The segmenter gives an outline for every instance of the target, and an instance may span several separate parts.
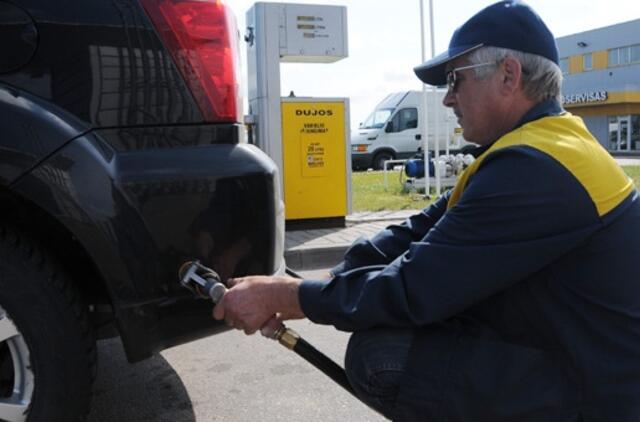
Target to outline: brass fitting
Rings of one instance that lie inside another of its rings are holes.
[[[284,326],[282,326],[274,333],[277,340],[281,344],[291,350],[293,350],[297,343],[300,338],[299,334],[293,330]]]

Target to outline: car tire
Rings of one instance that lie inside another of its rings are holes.
[[[389,160],[393,160],[394,158],[393,154],[389,152],[385,151],[377,153],[374,157],[373,162],[373,166],[374,170],[383,170],[384,168],[384,162]]]
[[[92,386],[96,371],[96,346],[86,308],[74,286],[52,258],[42,251],[36,244],[14,229],[0,227],[0,419],[14,421],[35,421],[64,422],[85,420],[89,407]]]

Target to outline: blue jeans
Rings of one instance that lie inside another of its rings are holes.
[[[389,419],[407,421],[536,421],[581,421],[583,406],[579,379],[570,365],[558,353],[500,341],[495,335],[469,335],[456,328],[456,323],[450,322],[417,329],[407,328],[379,328],[355,332],[350,338],[345,358],[345,369],[349,380],[358,397],[365,403]]]
[[[345,369],[349,380],[359,398],[368,405],[390,419],[395,419],[396,401],[401,379],[406,367],[408,354],[414,335],[414,330],[410,328],[377,328],[353,333],[349,341],[345,358]]]

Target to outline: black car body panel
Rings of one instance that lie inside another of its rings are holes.
[[[140,360],[164,348],[226,329],[211,318],[211,303],[194,297],[178,285],[177,270],[187,260],[198,259],[218,272],[222,279],[250,274],[272,274],[283,270],[283,211],[278,189],[278,170],[263,152],[243,142],[243,128],[237,123],[205,123],[190,92],[137,0],[61,0],[20,0],[20,7],[37,27],[37,48],[19,65],[0,75],[0,197],[5,205],[0,214],[4,221],[15,222],[53,249],[64,244],[59,253],[68,268],[83,267],[74,280],[94,314],[109,307],[107,322],[116,325],[130,361]],[[25,19],[18,23],[29,30],[31,23]],[[14,212],[9,204],[21,204]]]
[[[197,124],[195,125],[153,126],[141,127],[129,127],[98,130],[100,137],[117,151],[123,152],[150,149],[166,149],[209,145],[216,143],[236,144],[240,141],[239,137],[241,129],[235,124]]]
[[[36,165],[44,158],[78,135],[88,130],[87,126],[81,121],[71,114],[49,102],[20,90],[4,85],[0,82],[0,126],[2,130],[0,137],[0,184],[8,185]]]
[[[33,56],[36,50],[38,42],[38,35],[35,23],[27,12],[19,6],[6,1],[0,1],[0,49],[3,53],[0,57],[0,73],[7,73],[20,68],[29,62]]]
[[[251,145],[222,144],[187,148],[115,152],[95,132],[75,139],[13,185],[12,189],[44,210],[63,224],[86,250],[102,275],[114,305],[121,334],[130,359],[137,360],[164,347],[223,329],[211,317],[211,305],[205,302],[195,306],[190,294],[177,284],[177,270],[184,261],[196,259],[219,272],[223,279],[233,276],[275,273],[281,263],[274,260],[274,252],[280,239],[275,238],[277,210],[274,200],[276,168],[267,157]]]
[[[0,74],[0,81],[28,91],[65,109],[92,127],[115,127],[145,125],[202,122],[202,117],[189,91],[138,2],[134,0],[101,1],[97,0],[21,0],[19,5],[32,16],[38,31],[38,48],[26,64],[12,72]]]

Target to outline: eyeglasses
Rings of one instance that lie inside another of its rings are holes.
[[[456,68],[449,70],[446,74],[446,82],[449,92],[454,93],[456,90],[456,85],[459,80],[456,73],[463,70],[467,70],[492,65],[496,65],[496,62],[488,62],[484,63],[477,64],[464,66]]]

